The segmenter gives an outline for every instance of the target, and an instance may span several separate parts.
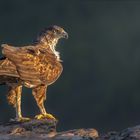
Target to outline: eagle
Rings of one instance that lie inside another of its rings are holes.
[[[8,93],[7,97],[8,103],[14,107],[16,111],[16,116],[14,120],[17,121],[26,121],[31,119],[22,116],[21,105],[21,100],[22,88],[23,86],[32,89],[32,93],[39,108],[40,112],[40,114],[35,116],[36,119],[54,119],[56,118],[52,115],[46,112],[46,110],[44,106],[44,102],[46,98],[47,87],[52,84],[58,79],[62,72],[63,68],[61,62],[60,55],[58,51],[56,51],[56,46],[60,38],[68,38],[68,33],[61,27],[54,25],[47,28],[45,28],[37,37],[37,38],[32,45],[25,46],[19,47],[15,47],[11,45],[6,44],[2,44],[2,52],[3,56],[0,60],[0,85],[4,85],[4,84],[8,86]]]

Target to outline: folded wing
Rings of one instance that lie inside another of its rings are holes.
[[[39,57],[34,53],[34,49],[33,51],[30,50],[30,46],[28,50],[28,47],[21,47],[23,48],[17,47],[13,47],[6,44],[4,44],[2,45],[3,49],[2,52],[4,56],[10,60],[15,66],[18,74],[19,74],[21,80],[26,81],[26,83],[34,85],[37,85],[41,83],[40,78],[39,80],[40,75],[39,77],[40,74],[38,68],[39,70],[39,65],[40,65],[39,61]]]
[[[17,83],[19,79],[19,76],[16,69],[15,65],[10,61],[6,58],[0,58],[0,84],[15,83]]]

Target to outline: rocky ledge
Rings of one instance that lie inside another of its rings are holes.
[[[31,140],[29,139],[38,140],[140,140],[140,125],[123,130],[120,132],[109,132],[105,134],[100,134],[94,129],[76,129],[67,131],[59,132],[56,131],[56,126],[57,122],[52,120],[34,120],[36,119],[26,122],[15,122],[1,123],[0,126],[0,140]]]

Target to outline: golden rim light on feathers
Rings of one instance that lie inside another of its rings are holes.
[[[40,110],[40,114],[36,116],[37,119],[46,118],[56,119],[52,116],[53,115],[47,113],[44,106],[44,102],[46,98],[46,96],[47,86],[53,83],[58,79],[61,74],[63,69],[60,58],[60,54],[55,49],[55,47],[59,39],[64,38],[68,38],[68,34],[64,31],[64,29],[58,26],[54,25],[42,31],[37,38],[35,44],[29,46],[17,47],[12,46],[5,44],[2,45],[2,53],[4,56],[0,61],[0,84],[7,84],[9,87],[9,92],[7,98],[9,103],[13,105],[16,109],[16,120],[20,121],[23,120],[30,120],[27,118],[22,117],[21,108],[21,98],[22,86],[25,86],[29,88],[32,88],[32,92],[35,99]]]

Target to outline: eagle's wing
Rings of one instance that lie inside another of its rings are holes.
[[[42,82],[40,81],[39,76],[40,74],[39,69],[41,64],[39,62],[39,58],[35,53],[33,47],[13,47],[6,44],[4,44],[2,46],[3,48],[2,52],[4,56],[8,58],[9,60],[13,62],[16,67],[17,71],[19,75],[22,80],[27,82],[29,84],[36,85]]]
[[[16,66],[7,58],[4,57],[0,59],[0,76],[6,76],[15,77],[19,77],[18,72],[17,74]]]
[[[17,72],[16,67],[9,59],[8,61],[8,58],[3,57],[1,58],[0,59],[0,85],[3,84],[13,83],[17,83],[19,79],[19,76]]]

